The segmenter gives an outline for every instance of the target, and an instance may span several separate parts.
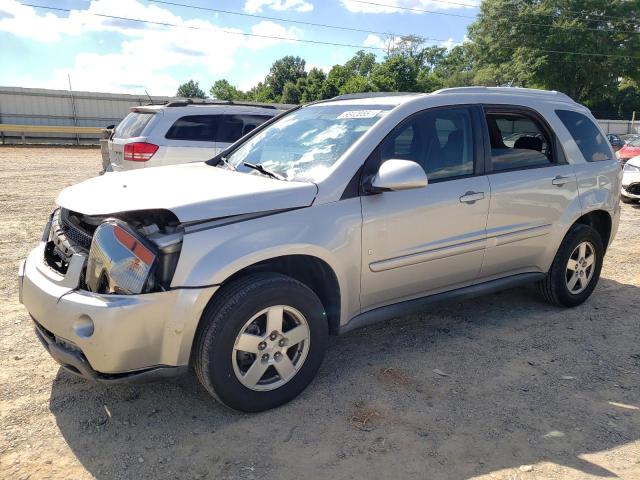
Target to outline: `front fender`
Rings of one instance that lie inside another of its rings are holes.
[[[172,283],[172,288],[189,287],[200,287],[206,285],[219,285],[239,271],[259,262],[286,255],[306,255],[315,257],[327,263],[334,271],[339,284],[341,295],[341,323],[359,312],[361,246],[360,237],[362,219],[359,199],[355,198],[271,215],[187,234],[184,238],[180,257]]]

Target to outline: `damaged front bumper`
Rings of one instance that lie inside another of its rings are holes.
[[[129,380],[182,373],[188,364],[192,342],[201,314],[217,287],[181,289],[136,295],[97,294],[77,289],[81,272],[78,268],[70,268],[64,276],[49,267],[44,260],[45,243],[43,242],[32,251],[19,269],[20,299],[36,323],[37,336],[54,359],[70,372],[94,380],[109,382]]]

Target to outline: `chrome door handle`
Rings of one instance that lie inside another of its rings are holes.
[[[459,199],[461,203],[473,204],[477,201],[484,199],[484,192],[479,192],[469,191],[462,195]]]
[[[562,176],[557,176],[552,180],[552,184],[557,186],[560,187],[564,185],[570,181],[570,177]]]

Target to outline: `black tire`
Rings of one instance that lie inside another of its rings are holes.
[[[591,294],[595,288],[599,279],[605,251],[602,240],[598,232],[590,226],[579,224],[572,226],[566,235],[559,248],[546,278],[538,282],[537,286],[541,294],[549,303],[563,307],[574,307],[584,302]],[[567,264],[571,255],[578,245],[586,240],[594,246],[595,260],[595,270],[591,279],[585,290],[577,294],[570,293],[566,278]]]
[[[204,311],[194,340],[192,363],[198,379],[208,392],[225,405],[231,408],[247,412],[257,412],[276,407],[289,401],[302,392],[315,376],[323,360],[328,337],[328,327],[323,305],[313,291],[299,281],[285,275],[264,273],[247,276],[222,287]],[[234,372],[232,354],[236,338],[247,321],[264,309],[275,305],[286,305],[294,308],[304,315],[309,327],[310,340],[306,358],[296,374],[288,382],[276,389],[267,391],[255,391],[242,384]]]
[[[636,199],[634,199],[623,196],[620,197],[622,203],[629,204],[635,204],[639,201]]]

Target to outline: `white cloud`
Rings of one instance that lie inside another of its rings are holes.
[[[363,46],[367,47],[382,48],[384,47],[384,42],[382,38],[377,35],[373,34],[369,34],[365,39],[363,42]]]
[[[13,0],[0,0],[0,31],[6,31],[14,35],[41,42],[58,42],[66,35],[77,36],[89,32],[115,32],[125,35],[126,39],[120,43],[120,52],[101,55],[93,52],[77,54],[72,67],[57,69],[44,86],[52,88],[66,88],[67,73],[71,75],[74,89],[81,90],[143,93],[146,87],[152,94],[174,94],[179,82],[166,71],[178,67],[204,67],[212,77],[219,77],[233,68],[237,52],[241,49],[259,50],[298,38],[302,35],[302,31],[294,27],[286,28],[274,22],[264,21],[253,25],[250,33],[278,37],[285,40],[245,36],[243,30],[218,26],[206,20],[181,18],[168,10],[152,5],[147,6],[136,0],[91,1],[88,10],[72,10],[68,17],[59,17],[50,13],[42,13],[30,7],[26,7]],[[96,16],[91,13],[110,15],[115,13],[124,16],[168,24],[176,26],[163,26]]]
[[[315,8],[313,4],[304,0],[246,0],[244,10],[250,13],[262,12],[263,7],[278,11],[293,10],[297,12],[303,13],[312,11]]]
[[[301,36],[302,32],[299,28],[295,27],[286,28],[279,24],[269,21],[262,21],[252,26],[251,33],[258,36],[249,38],[246,45],[250,48],[257,49],[268,47],[284,42],[289,42],[297,39]],[[266,38],[264,37],[278,37],[276,38]]]
[[[391,49],[397,45],[401,41],[401,37],[391,36],[384,38],[374,34],[369,34],[363,42],[363,46],[368,47],[381,49],[385,51]]]
[[[419,10],[440,10],[470,8],[475,8],[480,6],[472,0],[460,0],[456,3],[448,3],[435,0],[374,0],[370,3],[364,3],[353,0],[341,0],[341,2],[348,11],[355,13],[393,13],[416,14],[424,14]]]
[[[440,46],[446,48],[449,50],[457,46],[463,45],[462,44],[470,41],[467,35],[465,34],[462,41],[456,41],[452,38],[451,37],[447,40],[445,41],[440,43]]]

